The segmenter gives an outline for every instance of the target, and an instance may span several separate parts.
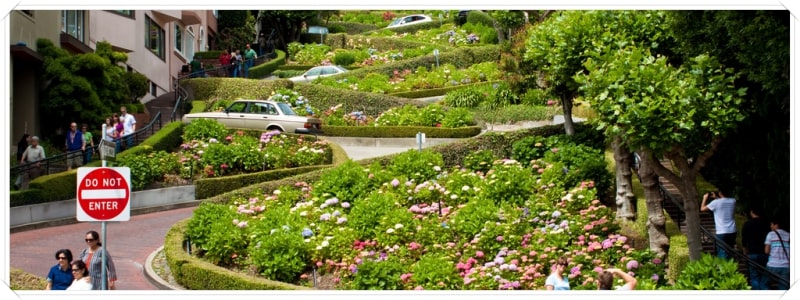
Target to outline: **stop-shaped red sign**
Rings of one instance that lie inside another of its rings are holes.
[[[77,176],[77,210],[76,215],[78,221],[128,221],[130,217],[130,169],[126,167],[108,168],[95,168],[83,167],[78,169]]]

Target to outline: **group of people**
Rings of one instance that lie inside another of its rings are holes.
[[[225,66],[229,77],[239,77],[248,78],[249,74],[249,69],[254,66],[255,61],[258,56],[255,50],[251,48],[250,44],[247,44],[243,55],[239,49],[230,51],[226,49],[220,54],[219,61],[222,66]]]
[[[117,280],[115,267],[111,255],[102,246],[99,235],[96,231],[88,231],[85,236],[85,241],[87,246],[79,255],[77,259],[73,260],[73,255],[70,249],[60,249],[55,252],[55,258],[57,263],[51,267],[46,278],[47,284],[45,290],[99,290],[103,289],[102,281],[103,275],[103,256],[105,256],[106,268],[107,289],[115,290],[115,283]]]
[[[64,147],[68,154],[66,166],[68,170],[82,166],[92,161],[93,151],[95,145],[93,136],[87,124],[82,124],[79,131],[76,122],[72,122],[66,137]],[[25,133],[17,144],[17,159],[20,164],[34,164],[27,168],[27,171],[18,177],[14,185],[21,189],[27,189],[29,182],[43,174],[41,162],[46,156],[44,148],[39,145],[39,137]],[[121,106],[119,115],[115,113],[104,121],[107,125],[105,140],[116,143],[116,153],[133,146],[133,134],[136,129],[136,121],[134,116],[128,113],[126,106]]]
[[[789,282],[790,236],[785,229],[786,223],[777,219],[767,220],[764,213],[759,206],[753,205],[747,211],[748,219],[742,226],[742,238],[743,254],[763,268],[753,267],[749,268],[750,285],[753,290],[766,290],[771,288],[768,276],[760,269],[764,269],[786,280],[784,282],[777,282],[775,287],[779,290],[787,290],[789,287],[785,282]],[[736,200],[719,191],[704,194],[701,205],[700,210],[713,212],[715,224],[716,238],[728,247],[718,247],[717,256],[723,258],[732,258],[732,254],[728,253],[729,249],[734,249],[736,244],[737,230],[735,218],[735,208]]]
[[[597,281],[598,290],[634,290],[638,281],[629,274],[617,268],[608,268],[598,274]],[[567,265],[567,260],[562,257],[557,260],[555,264],[551,268],[551,274],[546,278],[545,285],[546,290],[570,290],[570,284],[568,278],[564,275]],[[620,286],[614,287],[614,279],[616,275],[623,279],[624,284]]]

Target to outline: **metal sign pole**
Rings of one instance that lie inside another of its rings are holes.
[[[101,259],[102,266],[101,271],[102,279],[102,290],[108,290],[107,270],[106,257],[106,251],[107,247],[106,240],[106,228],[107,222],[103,220],[101,224],[102,238],[102,247],[105,247],[101,253]]]
[[[107,166],[106,163],[105,155],[103,155],[102,150],[103,152],[102,146],[106,136],[107,124],[104,123],[102,126],[102,130],[100,143],[100,147],[98,147],[98,149],[101,155],[102,165],[102,167],[106,167]]]

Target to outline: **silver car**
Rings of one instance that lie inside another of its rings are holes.
[[[331,76],[347,72],[348,70],[343,67],[336,65],[329,65],[325,66],[320,66],[314,67],[310,69],[301,75],[289,78],[290,81],[297,82],[311,82],[320,77],[324,77]]]
[[[284,132],[289,132],[305,134],[312,133],[320,133],[322,124],[320,119],[312,117],[306,117],[297,115],[288,103],[265,100],[237,100],[223,110],[218,112],[208,112],[188,114],[184,116],[183,120],[186,124],[198,118],[214,119],[229,128],[239,128],[261,130],[278,130]]]

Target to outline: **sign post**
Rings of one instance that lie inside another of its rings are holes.
[[[113,168],[103,167],[81,167],[77,169],[76,216],[78,221],[101,222],[102,240],[103,247],[107,247],[106,238],[106,221],[128,221],[130,217],[130,198],[131,194],[130,173],[130,167],[117,167]],[[102,289],[107,291],[107,264],[104,250],[102,258]]]

